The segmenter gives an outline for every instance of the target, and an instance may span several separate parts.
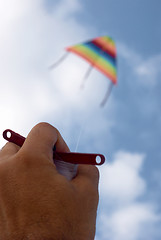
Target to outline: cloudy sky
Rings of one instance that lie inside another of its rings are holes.
[[[100,168],[100,201],[97,220],[97,227],[96,240],[161,240],[161,209],[160,205],[161,197],[161,149],[160,145],[161,133],[160,127],[161,123],[161,99],[160,95],[161,87],[161,17],[160,13],[161,5],[160,0],[137,0],[133,1],[127,0],[94,0],[83,1],[79,0],[0,0],[0,130],[1,134],[7,127],[25,136],[36,123],[43,121],[48,122],[59,129],[72,151],[91,152],[103,153],[106,157],[106,164]],[[117,47],[118,83],[113,89],[111,96],[104,108],[100,108],[100,103],[106,91],[109,80],[94,69],[85,84],[83,91],[80,87],[84,74],[89,67],[87,63],[78,57],[71,55],[60,65],[52,71],[48,68],[63,55],[65,47],[102,35],[111,36],[115,41]],[[0,148],[5,142],[1,135],[0,140]]]

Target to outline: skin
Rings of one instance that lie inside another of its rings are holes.
[[[58,173],[52,159],[52,149],[55,144],[57,151],[66,152],[70,151],[57,129],[46,123],[40,123],[33,128],[27,137],[25,142],[21,148],[12,143],[7,143],[0,152],[0,239],[3,240],[76,240],[94,240],[95,232],[96,217],[98,201],[98,188],[99,174],[96,166],[80,165],[78,168],[78,172],[76,177],[69,182],[66,178]]]

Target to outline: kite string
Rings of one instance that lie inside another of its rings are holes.
[[[75,152],[77,152],[81,137],[82,137],[83,130],[85,129],[85,125],[87,125],[87,119],[85,119],[82,124],[80,129],[76,145]],[[108,87],[107,91],[103,100],[100,105],[102,108],[104,106],[108,99],[112,90],[113,85],[112,81]]]
[[[84,120],[80,128],[80,129],[77,141],[76,143],[75,152],[77,152],[80,141],[83,131],[85,128],[86,122],[87,124],[87,120],[88,119]]]

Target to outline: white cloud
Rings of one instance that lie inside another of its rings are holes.
[[[101,194],[106,196],[109,200],[118,202],[124,204],[132,201],[136,199],[136,198],[144,193],[146,189],[146,185],[144,181],[139,174],[144,160],[144,155],[140,154],[133,154],[125,152],[118,152],[114,157],[114,161],[111,163],[107,163],[101,171],[101,181],[100,188]]]
[[[146,203],[142,204],[135,203],[125,207],[113,212],[111,215],[102,215],[101,220],[102,232],[102,236],[101,240],[109,239],[112,240],[130,240],[147,239],[147,237],[151,237],[148,235],[153,232],[152,229],[159,219],[151,205],[145,204]]]
[[[121,151],[116,153],[112,162],[105,165],[101,170],[100,188],[100,192],[101,200],[104,206],[100,206],[100,212],[98,220],[98,233],[100,236],[99,240],[130,240],[147,239],[151,233],[154,237],[154,232],[155,224],[159,222],[161,218],[157,213],[155,204],[147,200],[147,201],[139,200],[143,196],[145,196],[146,192],[146,183],[141,174],[142,169],[145,157],[143,154],[124,152],[126,151]]]

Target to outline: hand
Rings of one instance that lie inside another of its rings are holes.
[[[52,159],[53,155],[52,149],[55,144],[57,151],[68,152],[69,149],[58,131],[50,125],[46,123],[40,123],[32,129],[21,148],[12,143],[7,143],[0,152],[0,239],[4,240],[94,240],[97,207],[98,203],[98,183],[99,175],[96,166],[80,165],[78,168],[78,173],[76,177],[70,181],[58,173]]]

